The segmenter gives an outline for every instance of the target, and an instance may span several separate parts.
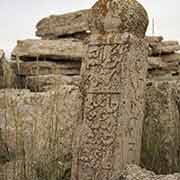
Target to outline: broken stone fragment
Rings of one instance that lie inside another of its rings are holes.
[[[152,69],[153,67],[153,69],[157,68],[155,69],[160,69],[166,71],[178,71],[179,69],[179,62],[163,62],[162,58],[160,57],[149,57],[148,60],[149,67],[147,68]]]
[[[69,75],[71,76],[80,74],[81,62],[81,61],[64,60],[60,60],[56,62],[48,61],[21,61],[18,63],[14,61],[13,61],[10,63],[12,68],[17,75],[26,76],[30,76],[45,75],[49,75],[56,74],[61,75],[59,74],[65,75]]]
[[[70,38],[66,38],[68,39],[50,40],[43,40],[29,39],[22,41],[18,41],[16,46],[12,53],[12,59],[14,60],[18,60],[17,58],[24,61],[50,61],[67,60],[80,60],[82,57],[84,50],[83,46],[82,41],[76,39]]]
[[[180,54],[178,53],[172,53],[174,54],[162,55],[161,58],[163,62],[179,62],[180,64]]]
[[[36,76],[30,76],[26,77],[24,87],[25,87],[29,89],[34,92],[43,92],[48,91],[54,89],[65,82],[67,83],[67,81],[72,84],[79,85],[80,83],[80,76],[73,76],[71,77],[59,75],[40,75]]]
[[[65,36],[72,36],[77,34],[78,36],[78,33],[80,38],[81,38],[85,37],[83,36],[89,33],[86,33],[89,31],[88,18],[90,10],[82,10],[76,12],[64,14],[65,15],[52,15],[48,17],[41,20],[36,26],[37,29],[36,34],[37,36],[45,38],[54,38],[54,39]]]
[[[179,42],[177,41],[162,41],[161,44],[163,46],[168,46],[179,45]]]
[[[146,36],[145,39],[148,43],[158,43],[162,41],[163,39],[163,37],[161,36]]]
[[[162,43],[151,43],[150,46],[152,50],[152,54],[153,56],[158,55],[164,55],[173,53],[180,50],[180,45],[176,43],[174,44],[171,43],[171,44],[160,42]]]
[[[179,180],[180,178],[180,174],[176,173],[177,174],[161,175],[156,175],[155,173],[142,168],[136,165],[128,165],[122,173],[119,173],[119,175],[117,175],[110,180]]]

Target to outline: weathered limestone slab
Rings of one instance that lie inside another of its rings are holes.
[[[166,71],[158,69],[152,70],[154,69],[148,69],[148,71],[147,78],[151,80],[155,80],[159,81],[159,80],[161,81],[166,80],[164,81],[169,80],[167,81],[178,80],[179,78],[179,72],[175,71],[167,71],[166,69]]]
[[[74,156],[72,174],[72,180],[82,180],[93,179],[97,180],[108,179],[114,174],[123,169],[127,163],[139,163],[140,158],[141,138],[142,122],[143,118],[144,94],[145,79],[147,63],[147,47],[144,42],[144,40],[139,39],[127,33],[122,35],[120,34],[108,34],[108,36],[102,35],[95,35],[90,38],[87,51],[87,56],[82,67],[83,89],[84,93],[83,120],[78,123],[78,127],[76,131],[76,138],[73,149],[74,151]]]
[[[146,36],[145,39],[148,43],[158,43],[162,41],[163,39],[163,37],[161,36]]]
[[[162,61],[167,62],[180,62],[180,54],[176,53],[172,53],[174,54],[164,55],[161,56],[162,60]]]
[[[171,45],[167,45],[160,43],[154,43],[156,44],[151,44],[152,54],[153,55],[159,55],[170,54],[180,50],[180,46],[179,44]]]
[[[179,42],[177,41],[162,41],[161,44],[163,46],[170,46],[173,45],[171,46],[178,45],[179,45]]]
[[[5,165],[0,165],[0,179],[5,180],[10,180],[31,179],[35,180],[64,179],[70,179],[71,159],[73,130],[76,124],[76,122],[80,117],[81,97],[78,86],[74,85],[68,79],[64,79],[59,86],[52,91],[44,93],[32,93],[27,90],[4,90],[0,91],[0,118],[1,116],[0,126],[4,131],[4,140],[10,152],[16,156],[11,159]]]
[[[148,66],[149,64],[148,68],[150,69],[154,68],[159,69],[163,71],[178,71],[180,69],[179,66],[179,62],[163,62],[163,58],[161,57],[149,57],[148,60]]]
[[[81,76],[71,76],[53,75],[40,75],[38,76],[30,76],[26,77],[24,87],[25,87],[29,89],[34,92],[43,92],[47,91],[52,90],[61,84],[64,79],[67,84],[67,80],[70,84],[73,84],[79,86],[81,78],[79,77]]]
[[[142,161],[141,161],[143,166],[150,170],[152,170],[158,173],[166,174],[180,171],[180,158],[179,154],[180,148],[179,143],[180,145],[180,133],[179,108],[177,102],[179,96],[177,96],[177,89],[179,92],[179,88],[177,86],[177,81],[169,81],[163,80],[165,81],[152,81],[147,84],[146,93],[146,97],[145,116],[144,123],[142,153],[141,157]]]
[[[81,41],[71,38],[66,38],[68,39],[52,40],[43,40],[29,39],[22,41],[18,41],[16,46],[12,53],[12,59],[17,59],[17,57],[18,57],[24,61],[37,61],[39,56],[39,60],[48,60],[48,58],[51,60],[56,60],[56,61],[65,59],[72,60],[77,60],[81,59],[84,51],[83,46]]]
[[[155,64],[159,62],[164,63],[162,64],[180,63],[180,54],[176,53],[172,53],[174,54],[165,55],[157,56],[151,56],[148,58],[149,64]]]
[[[123,172],[124,173],[120,173],[119,176],[113,178],[110,180],[121,180],[119,179],[124,180],[179,180],[180,178],[180,174],[176,173],[177,174],[161,175],[156,175],[154,172],[148,171],[145,169],[143,169],[135,165],[128,165]]]
[[[59,38],[57,37],[72,35],[78,33],[82,33],[82,34],[89,30],[88,20],[89,12],[91,10],[83,10],[79,11],[62,15],[53,15],[49,17],[43,19],[36,25],[37,31],[36,30],[36,35],[41,37],[45,37],[52,38],[50,37]]]
[[[18,63],[14,61],[10,63],[12,68],[17,75],[31,76],[44,75],[58,74],[69,75],[79,75],[80,73],[81,63],[80,61],[64,60],[60,61],[60,59],[58,62],[44,61],[30,61],[32,62],[25,61],[27,62],[21,61]]]

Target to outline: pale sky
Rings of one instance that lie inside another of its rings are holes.
[[[15,46],[17,40],[29,38],[35,38],[35,26],[38,21],[44,17],[54,14],[60,14],[74,11],[82,9],[89,8],[97,1],[95,0],[0,0],[0,48],[5,49],[6,52],[10,53]],[[180,0],[139,0],[144,6],[148,12],[149,16],[150,22],[152,21],[153,16],[155,20],[155,35],[163,35],[167,39],[176,40],[180,40],[180,9],[179,11],[180,4]],[[151,34],[151,23],[150,23],[149,27],[148,34]]]

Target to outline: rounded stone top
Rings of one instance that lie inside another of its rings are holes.
[[[92,8],[90,21],[89,22],[91,31],[104,32],[114,32],[121,33],[128,32],[133,34],[139,37],[144,37],[149,22],[147,13],[143,6],[135,0],[98,0]]]

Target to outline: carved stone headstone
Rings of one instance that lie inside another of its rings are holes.
[[[95,3],[95,4],[90,12],[91,14],[88,20],[89,20],[89,24],[91,32],[117,32],[119,33],[130,32],[130,33],[140,37],[144,37],[144,33],[147,29],[148,23],[147,13],[141,4],[140,4],[135,0],[100,0]]]
[[[87,43],[87,55],[83,63],[81,73],[83,79],[82,90],[83,95],[82,118],[78,123],[73,146],[73,157],[72,180],[108,180],[117,173],[122,170],[127,163],[134,163],[138,164],[140,160],[140,155],[143,117],[145,79],[147,67],[147,59],[148,55],[146,43],[140,36],[135,36],[134,29],[132,31],[124,33],[120,30],[119,33],[107,32],[109,33],[100,33],[91,35]],[[117,1],[120,6],[133,1],[124,1]],[[131,26],[130,20],[121,24],[122,26]],[[135,23],[139,23],[139,16],[137,19],[133,16],[131,20],[135,21]],[[141,31],[141,37],[144,36],[146,27],[143,31],[137,29],[138,33]],[[114,1],[106,1],[108,9],[110,4]],[[119,21],[121,21],[124,16],[120,12]],[[137,12],[139,13],[138,5],[137,8]],[[129,4],[127,10],[129,10]]]

